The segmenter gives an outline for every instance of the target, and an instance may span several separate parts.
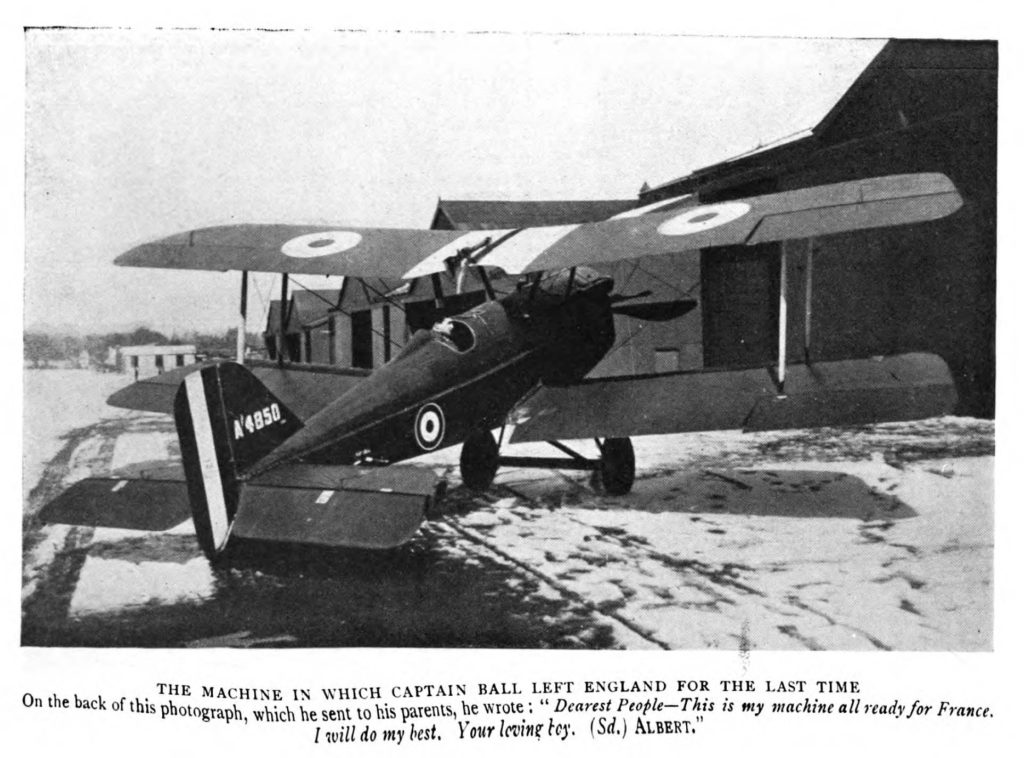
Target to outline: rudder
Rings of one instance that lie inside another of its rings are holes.
[[[208,557],[218,555],[226,545],[237,509],[240,491],[239,476],[302,427],[302,422],[256,378],[238,363],[224,362],[210,365],[187,376],[180,386],[175,397],[174,413],[196,534],[201,547]]]

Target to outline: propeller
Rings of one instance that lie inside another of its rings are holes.
[[[628,301],[652,295],[652,290],[645,290],[631,295],[612,295],[610,299],[613,313],[634,318],[650,321],[668,321],[682,316],[694,309],[698,303],[695,299],[684,299],[656,302],[623,304]]]
[[[544,293],[546,297],[564,300],[574,294],[597,293],[610,304],[612,313],[649,321],[661,322],[676,319],[696,308],[698,301],[691,298],[635,303],[629,302],[654,295],[653,290],[647,289],[631,294],[606,294],[615,286],[612,278],[587,267],[579,267],[550,272],[542,277],[536,274],[530,282],[523,280],[518,287],[529,293],[530,300],[537,291]]]

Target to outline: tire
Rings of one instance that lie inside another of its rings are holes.
[[[492,435],[489,431],[478,430],[471,433],[464,442],[460,456],[460,472],[463,484],[473,490],[484,491],[488,489],[492,483],[497,472],[499,454],[498,447]]]
[[[603,441],[601,453],[600,480],[605,493],[611,495],[625,495],[631,490],[635,477],[635,457],[633,447],[629,438],[610,438]]]

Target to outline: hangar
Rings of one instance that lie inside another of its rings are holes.
[[[268,355],[274,361],[283,348],[285,358],[290,362],[335,365],[347,368],[371,369],[385,364],[405,341],[409,330],[403,313],[410,288],[379,283],[384,289],[372,292],[373,284],[347,279],[339,289],[329,290],[296,289],[289,297],[287,310],[282,319],[280,299],[270,302],[264,340]]]
[[[815,250],[832,252],[813,256],[814,280],[829,281],[828,287],[812,288],[814,320],[810,343],[812,358],[830,360],[918,350],[934,352],[945,358],[958,385],[960,413],[988,417],[995,414],[995,349],[997,47],[995,42],[890,40],[819,123],[784,140],[697,171],[641,193],[642,204],[690,192],[702,202],[718,202],[734,198],[877,175],[937,171],[950,177],[966,201],[959,213],[932,224],[849,234],[814,241]],[[772,363],[773,359],[780,246],[766,250],[736,249],[703,256],[701,268],[701,327],[705,368]],[[787,256],[791,313],[803,310],[805,266],[801,243],[791,245],[798,254]],[[789,360],[801,359],[803,323],[791,318],[788,329]],[[854,247],[862,252],[855,257],[843,254]]]
[[[788,361],[838,360],[921,350],[938,353],[946,360],[958,385],[960,414],[994,416],[995,355],[996,127],[997,45],[993,42],[890,40],[818,123],[775,142],[655,187],[643,187],[637,199],[589,201],[438,201],[431,229],[507,228],[599,221],[630,208],[681,195],[706,203],[872,176],[932,171],[949,175],[964,198],[964,207],[950,218],[923,225],[853,233],[813,241],[715,250],[696,262],[673,254],[603,267],[625,290],[647,293],[646,302],[692,299],[692,310],[668,322],[645,322],[616,316],[616,345],[590,375],[595,377],[773,365],[776,360],[781,259],[785,253],[790,313],[799,314],[812,304],[813,322],[791,317],[787,325]],[[429,281],[353,283],[327,293],[294,292],[284,321],[278,303],[272,305],[265,337],[272,358],[283,339],[289,360],[362,368],[382,366],[415,329],[429,325],[438,313]],[[478,281],[468,276],[458,310],[484,299]],[[828,285],[811,287],[810,250],[830,253],[813,256],[813,279]],[[507,291],[513,282],[498,278],[494,288]],[[443,276],[446,295],[454,291],[455,282]]]

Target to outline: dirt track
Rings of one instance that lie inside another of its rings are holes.
[[[121,646],[432,646],[639,648],[985,650],[992,641],[992,422],[954,418],[853,429],[757,434],[721,433],[636,439],[640,480],[628,497],[597,497],[582,475],[543,471],[505,470],[490,492],[478,496],[457,486],[456,448],[418,461],[448,473],[454,487],[444,516],[427,524],[403,549],[384,553],[298,549],[245,549],[226,567],[212,568],[200,554],[189,524],[155,533],[38,525],[31,514],[74,479],[178,452],[173,426],[167,418],[99,408],[107,382],[88,375],[34,379],[26,375],[28,411],[60,400],[49,395],[78,386],[90,423],[42,425],[30,446],[40,460],[26,462],[27,485],[23,590],[23,643],[29,645]],[[545,453],[543,446],[525,446],[515,454]]]

